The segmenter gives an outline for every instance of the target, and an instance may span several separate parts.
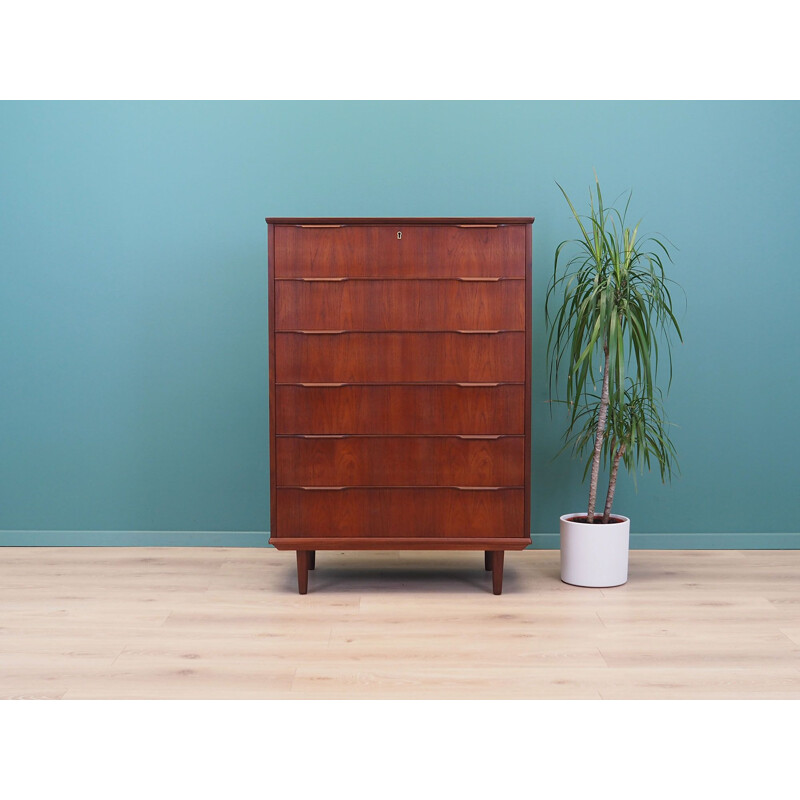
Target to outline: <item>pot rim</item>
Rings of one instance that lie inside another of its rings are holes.
[[[578,516],[586,516],[586,511],[581,511],[563,515],[560,517],[560,521],[576,525],[587,526],[590,524],[573,520],[572,518]],[[630,523],[630,519],[618,513],[612,512],[611,517],[620,520],[617,522],[610,522],[601,526],[605,528],[616,526],[619,526]],[[594,516],[602,516],[602,512],[601,514],[597,514]]]

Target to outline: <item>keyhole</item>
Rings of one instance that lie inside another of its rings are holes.
[[[397,233],[397,238],[398,240],[402,239],[402,233],[403,232],[399,231]]]

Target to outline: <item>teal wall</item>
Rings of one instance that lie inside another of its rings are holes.
[[[679,247],[673,277],[686,289],[685,342],[675,353],[675,378],[668,404],[683,473],[667,487],[654,475],[641,477],[637,494],[623,476],[615,508],[633,518],[634,544],[643,547],[798,547],[797,522],[800,371],[800,200],[800,104],[792,102],[291,102],[157,103],[0,103],[0,530],[0,544],[265,544],[268,524],[266,216],[389,216],[534,215],[534,406],[533,527],[537,546],[555,546],[558,515],[585,506],[580,466],[565,455],[553,462],[561,431],[545,400],[543,297],[557,241],[574,235],[570,217],[554,181],[584,199],[596,167],[607,197],[634,188],[632,212]]]

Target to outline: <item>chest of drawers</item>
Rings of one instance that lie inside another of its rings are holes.
[[[504,553],[530,545],[531,218],[268,218],[269,270],[269,367],[271,544],[281,550],[296,550],[299,592],[305,594],[317,550],[380,549],[483,550],[495,594],[501,593]]]

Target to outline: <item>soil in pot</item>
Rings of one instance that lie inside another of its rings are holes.
[[[624,520],[618,517],[610,516],[608,523],[604,523],[602,519],[602,514],[600,515],[595,515],[593,523],[588,523],[588,517],[585,515],[572,517],[567,520],[570,522],[599,525],[608,524],[618,524],[624,522]]]

